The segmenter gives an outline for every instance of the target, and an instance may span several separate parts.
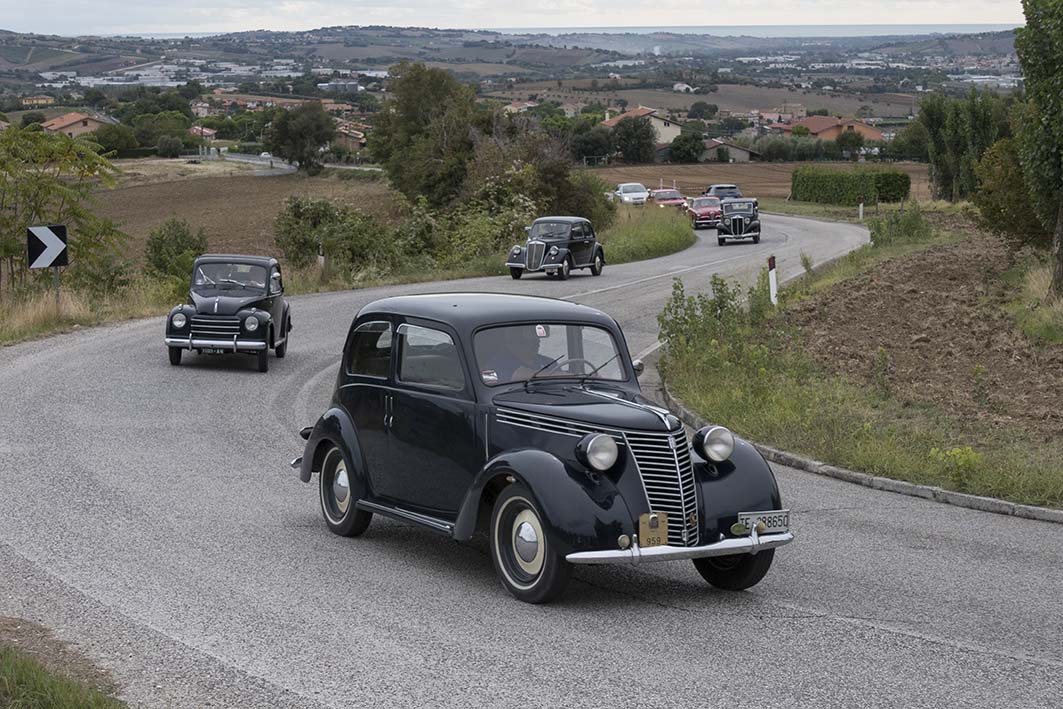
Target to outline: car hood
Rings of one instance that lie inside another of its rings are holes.
[[[702,215],[719,214],[721,210],[717,207],[713,207],[693,208],[692,206],[691,211],[698,215]]]
[[[259,304],[266,298],[260,294],[253,294],[249,295],[245,293],[238,294],[202,294],[192,291],[189,296],[198,314],[209,315],[235,315],[242,309]]]
[[[681,424],[677,418],[635,392],[613,388],[583,387],[573,384],[559,384],[551,382],[533,385],[529,391],[522,389],[500,393],[492,399],[495,406],[540,415],[577,421],[604,428],[629,430],[666,431],[676,430]]]

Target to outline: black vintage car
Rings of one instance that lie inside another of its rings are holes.
[[[689,440],[678,418],[642,397],[637,379],[642,363],[632,360],[617,321],[596,309],[552,299],[499,294],[433,294],[389,298],[366,305],[351,323],[331,404],[312,427],[303,428],[304,452],[290,463],[305,483],[317,473],[320,504],[327,527],[337,535],[361,536],[375,514],[417,524],[457,540],[467,540],[480,529],[488,535],[493,563],[502,585],[523,602],[545,602],[562,593],[574,564],[631,564],[690,558],[704,579],[719,588],[735,590],[752,587],[769,571],[775,548],[793,540],[773,472],[755,448],[721,426],[707,426]]]
[[[290,307],[283,295],[283,284],[280,267],[276,259],[256,256],[214,254],[198,256],[194,263],[188,301],[172,308],[166,322],[165,339],[171,364],[179,366],[185,349],[202,354],[244,353],[256,355],[259,372],[268,372],[269,349],[273,348],[277,357],[285,357],[291,325]]]
[[[519,279],[526,272],[545,272],[549,278],[555,276],[562,280],[567,279],[573,269],[588,268],[595,277],[601,274],[605,264],[604,250],[597,240],[591,224],[587,219],[576,217],[545,217],[536,220],[530,227],[525,227],[528,235],[526,245],[515,245],[508,254],[507,262],[512,278]]]
[[[721,206],[722,212],[717,228],[718,245],[723,246],[730,240],[738,240],[751,239],[754,244],[760,243],[761,227],[759,216],[759,208],[756,200],[751,198],[739,198],[737,199],[723,199]]]

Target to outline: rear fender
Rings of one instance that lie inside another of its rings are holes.
[[[343,409],[335,407],[326,411],[315,424],[306,442],[300,468],[300,479],[304,482],[310,482],[312,473],[320,472],[327,451],[334,446],[339,448],[344,455],[348,469],[351,494],[356,499],[365,499],[369,492],[362,453],[356,429],[350,418]]]
[[[587,472],[570,467],[554,455],[538,449],[520,449],[500,454],[490,460],[481,470],[467,492],[457,518],[453,534],[456,539],[469,539],[475,532],[482,515],[490,516],[490,509],[484,509],[484,503],[492,503],[496,495],[508,484],[519,481],[530,490],[540,512],[545,531],[559,553],[616,548],[618,535],[634,533],[631,513],[613,482],[604,475],[590,476]]]

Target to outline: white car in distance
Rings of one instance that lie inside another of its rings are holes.
[[[617,185],[616,189],[613,194],[614,198],[623,204],[636,205],[645,205],[649,198],[649,191],[642,183],[622,183]]]

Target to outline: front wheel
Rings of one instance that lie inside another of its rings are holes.
[[[571,259],[568,257],[566,257],[561,266],[556,272],[557,276],[560,280],[568,280],[571,270]]]
[[[571,575],[571,565],[552,550],[544,530],[539,511],[529,491],[522,484],[516,483],[505,488],[494,503],[491,521],[491,556],[496,573],[503,586],[515,597],[527,603],[545,603],[559,596],[565,589]]]
[[[752,240],[754,244],[759,244],[760,242],[760,235],[761,234],[757,233],[753,236]]]
[[[775,549],[768,549],[753,555],[747,554],[693,559],[694,566],[704,579],[713,586],[725,590],[735,591],[747,589],[755,585],[764,578],[771,566]]]
[[[593,263],[590,269],[593,276],[600,276],[604,268],[604,261],[601,252],[596,252]]]
[[[718,246],[724,246],[726,242],[727,241],[723,238],[719,238],[718,236]]]
[[[323,516],[330,531],[340,536],[353,537],[358,536],[365,532],[372,520],[372,512],[357,509],[351,491],[349,470],[341,450],[337,447],[332,447],[326,454],[319,477],[320,499]]]
[[[269,365],[269,352],[267,347],[257,352],[257,367],[258,371],[264,373],[268,371]]]
[[[170,364],[176,366],[180,365],[182,357],[182,349],[178,347],[169,347],[168,350],[169,360]]]
[[[523,269],[515,267],[510,267],[510,272],[511,278],[515,280],[520,280],[523,274]]]

